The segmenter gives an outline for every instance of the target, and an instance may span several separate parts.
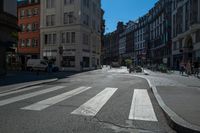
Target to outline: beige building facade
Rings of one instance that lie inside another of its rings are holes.
[[[73,71],[90,70],[100,66],[101,36],[101,0],[41,0],[41,22],[40,33],[41,54],[41,58],[43,58],[51,60],[51,59],[55,61],[55,64],[59,66],[60,70]]]

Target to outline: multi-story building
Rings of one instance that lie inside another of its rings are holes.
[[[103,60],[104,64],[109,65],[111,60],[111,34],[113,33],[109,33],[103,36],[105,37],[103,37],[104,43],[104,52],[101,54],[105,54],[102,56],[105,58],[103,59],[104,61]]]
[[[123,22],[118,22],[117,27],[118,28],[114,31],[105,35],[104,38],[105,54],[104,58],[105,57],[104,61],[105,59],[106,64],[110,64],[113,61],[121,62],[120,61],[120,51],[119,47],[120,43],[119,45],[120,38],[120,34],[123,33],[123,32],[125,28],[125,24],[124,26]]]
[[[198,0],[173,0],[172,9],[172,43],[173,41],[172,53],[173,59],[171,63],[172,64],[174,68],[179,69],[179,64],[182,62],[187,63],[189,60],[192,64],[193,61],[199,61],[200,63],[200,1]]]
[[[149,12],[149,35],[149,41],[150,55],[151,63],[156,64],[165,64],[168,66],[170,66],[171,51],[171,6],[172,0],[159,0],[155,5]]]
[[[145,15],[137,20],[136,22],[137,22],[134,28],[134,63],[137,65],[142,65],[146,64],[147,54],[147,50],[148,44],[147,35],[148,29],[147,31],[148,25],[148,14]]]
[[[107,63],[104,61],[105,55],[104,57],[105,53],[104,39],[105,28],[105,24],[104,13],[105,13],[103,9],[101,11],[101,63],[102,65]]]
[[[7,74],[6,73],[7,68],[6,67],[6,56],[8,51],[6,50],[9,49],[9,48],[14,46],[12,45],[17,43],[16,42],[15,36],[18,29],[17,22],[17,16],[16,18],[17,12],[17,1],[15,0],[1,0],[0,3],[0,76],[3,75]],[[10,55],[13,56],[13,54]]]
[[[35,59],[40,58],[40,0],[24,0],[18,2],[18,25],[21,29],[21,30],[18,34],[18,52],[20,60],[23,66],[26,66],[26,63],[28,59]]]
[[[126,24],[124,31],[118,36],[120,37],[119,42],[119,52],[121,63],[124,64],[126,59],[134,59],[134,28],[136,24],[134,23],[136,22],[130,21]]]
[[[126,54],[126,33],[122,32],[124,33],[122,33],[118,36],[120,37],[119,42],[119,52],[120,58],[126,58],[124,57],[125,55],[123,54]]]
[[[53,59],[60,69],[65,70],[74,70],[72,71],[88,70],[92,69],[100,65],[101,43],[101,17],[102,19],[101,0],[41,0],[41,27],[40,31],[41,35],[40,34],[41,41],[40,39],[41,47],[41,58]]]

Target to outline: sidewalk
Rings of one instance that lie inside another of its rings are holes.
[[[50,74],[42,72],[38,75],[34,72],[9,72],[6,77],[0,78],[0,93],[6,92],[8,91],[20,89],[31,86],[41,84],[52,82],[53,82],[59,79],[66,78],[71,75],[76,74],[75,72],[62,72],[52,73]]]
[[[153,72],[149,70],[145,70],[144,73],[148,73],[150,75],[136,75],[138,76],[147,79],[150,85],[159,104],[165,113],[169,121],[170,126],[180,133],[200,132],[200,79],[197,78],[192,76],[188,77],[182,76],[178,74],[166,74],[157,72]]]

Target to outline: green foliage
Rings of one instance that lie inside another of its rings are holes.
[[[132,60],[130,59],[126,59],[125,62],[127,67],[130,67],[131,63],[132,65]]]
[[[11,37],[13,37],[17,42],[18,40],[18,32],[11,32],[10,35],[11,33]]]

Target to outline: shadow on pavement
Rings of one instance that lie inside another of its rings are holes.
[[[29,82],[42,80],[46,80],[56,78],[60,79],[70,77],[68,76],[74,75],[82,72],[56,72],[52,73],[40,72],[39,73],[33,72],[23,71],[17,72],[13,71],[15,72],[8,72],[7,75],[8,76],[0,77],[0,86],[3,86],[15,84]]]

